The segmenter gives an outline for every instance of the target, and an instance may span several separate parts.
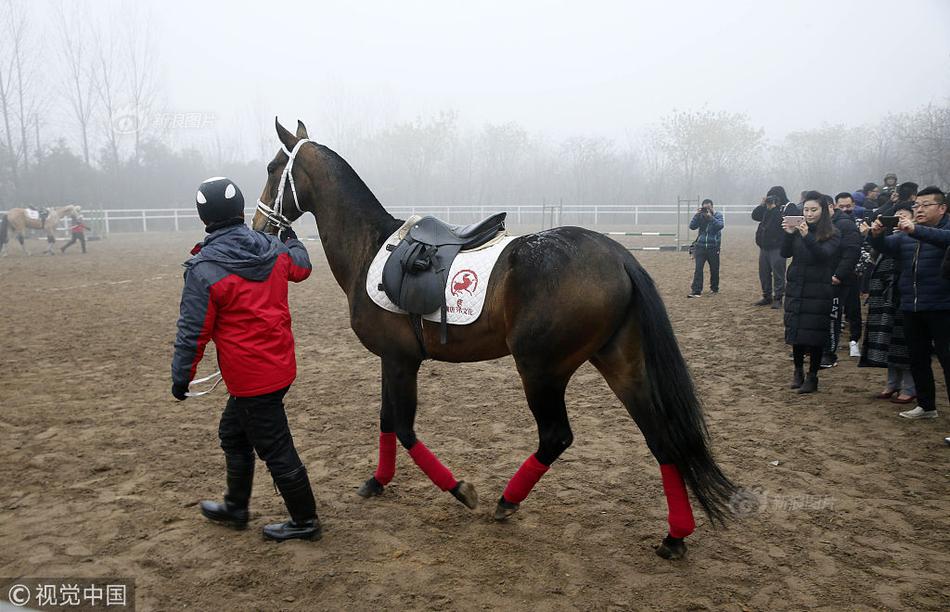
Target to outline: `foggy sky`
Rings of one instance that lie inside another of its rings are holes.
[[[153,18],[165,91],[165,107],[176,112],[215,112],[219,129],[255,129],[278,114],[288,127],[299,117],[309,124],[311,136],[320,139],[320,123],[333,115],[372,124],[430,115],[443,109],[457,109],[463,126],[514,121],[535,132],[559,138],[577,134],[603,135],[622,141],[632,132],[654,123],[674,108],[742,111],[773,140],[793,130],[840,123],[856,125],[950,97],[950,4],[947,0],[759,2],[434,2],[243,3],[175,0],[145,3]]]

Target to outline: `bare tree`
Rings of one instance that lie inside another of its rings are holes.
[[[1,7],[0,22],[7,24],[6,30],[0,38],[0,107],[3,117],[5,147],[9,158],[11,175],[15,190],[19,190],[18,167],[18,148],[14,144],[14,94],[15,90],[14,71],[15,59],[11,42],[15,37],[17,23],[13,3],[7,2]]]
[[[64,66],[70,108],[80,130],[83,158],[86,165],[90,165],[90,127],[97,95],[95,59],[83,28],[85,20],[81,18],[75,3],[68,8],[62,0],[57,6],[60,41],[60,49]]]
[[[131,5],[131,9],[125,16],[127,75],[126,83],[129,106],[129,121],[134,137],[133,161],[137,164],[141,161],[141,144],[147,133],[152,110],[158,94],[158,86],[157,57],[148,14],[139,14],[136,9],[137,5]]]
[[[96,87],[98,102],[101,112],[101,121],[103,125],[106,138],[106,165],[113,169],[117,168],[120,160],[119,147],[119,136],[117,125],[119,118],[119,92],[123,87],[122,76],[117,59],[115,37],[103,34],[102,26],[96,28],[95,35],[96,58],[95,63],[96,73],[93,82]]]

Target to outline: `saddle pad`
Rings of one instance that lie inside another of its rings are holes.
[[[447,323],[454,325],[467,325],[477,320],[483,308],[490,275],[495,263],[505,246],[517,237],[504,235],[502,238],[476,250],[460,252],[453,262],[448,275],[449,282],[445,290],[447,313]],[[367,273],[366,289],[373,302],[385,310],[396,313],[407,313],[395,305],[379,286],[382,281],[383,268],[390,254],[385,246],[398,244],[401,240],[400,233],[404,236],[403,228],[407,228],[413,222],[411,218],[405,225],[390,236],[377,253]],[[441,322],[441,308],[423,317],[426,321]]]
[[[28,209],[24,211],[26,217],[30,220],[40,220],[40,215],[39,211]]]

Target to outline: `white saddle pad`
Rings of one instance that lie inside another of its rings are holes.
[[[25,209],[25,214],[28,219],[33,220],[40,220],[40,214],[38,211],[30,209]]]
[[[504,236],[498,240],[476,250],[460,252],[453,262],[448,275],[449,282],[445,290],[447,313],[446,318],[449,325],[467,325],[477,320],[481,313],[487,292],[488,282],[494,265],[505,246],[517,237]],[[407,313],[392,303],[380,287],[383,268],[391,252],[385,246],[398,244],[409,228],[419,217],[409,218],[402,227],[391,235],[377,253],[367,273],[366,291],[373,301],[382,308],[394,313]],[[441,322],[441,308],[423,316],[426,321]]]

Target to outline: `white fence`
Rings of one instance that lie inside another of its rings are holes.
[[[623,205],[538,205],[505,206],[475,205],[420,206],[402,205],[387,206],[387,210],[396,217],[407,217],[413,214],[434,215],[449,223],[462,224],[475,222],[496,212],[508,211],[508,224],[517,227],[547,228],[556,225],[577,225],[594,228],[632,228],[644,225],[655,227],[660,226],[685,230],[695,210],[673,204]],[[160,209],[83,210],[84,219],[97,233],[167,231],[195,231],[203,228],[194,208]],[[740,224],[752,223],[749,215],[754,207],[749,205],[726,205],[717,207],[729,224],[730,219]],[[248,219],[253,217],[255,210],[251,207],[244,212]],[[312,226],[312,217],[307,214],[304,223]]]

